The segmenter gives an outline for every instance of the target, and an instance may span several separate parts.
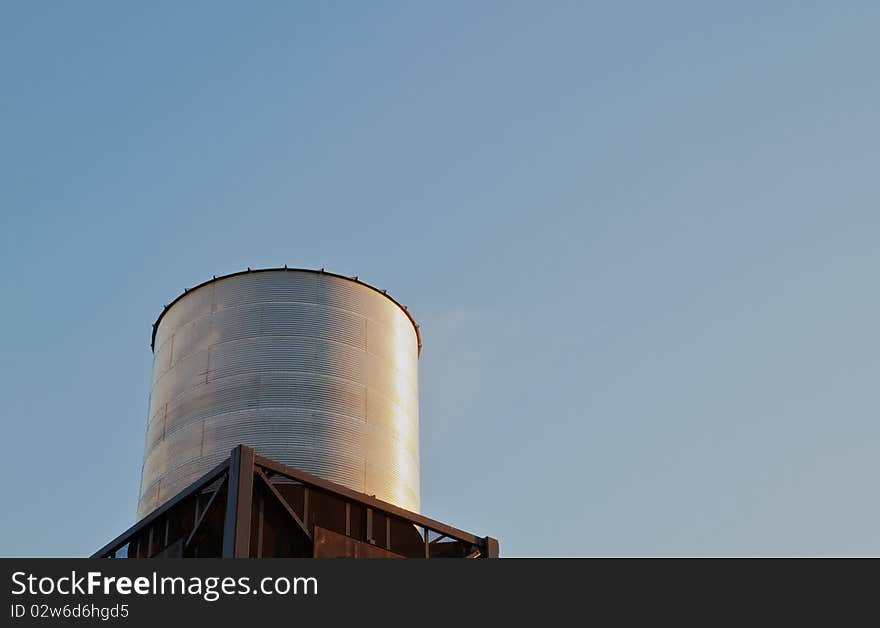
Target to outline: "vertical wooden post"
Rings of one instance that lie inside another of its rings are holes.
[[[229,484],[227,488],[227,498],[223,537],[223,550],[222,554],[224,558],[248,558],[250,551],[250,531],[254,470],[254,450],[243,445],[239,445],[230,453]]]
[[[487,558],[499,558],[500,555],[499,544],[498,540],[488,536],[484,538],[484,546],[486,551],[485,556]]]

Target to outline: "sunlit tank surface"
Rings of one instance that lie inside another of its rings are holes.
[[[240,444],[253,447],[257,453],[418,513],[420,502],[419,471],[418,358],[421,344],[417,325],[405,308],[383,292],[354,279],[325,272],[284,268],[245,272],[214,279],[186,292],[164,309],[153,329],[154,368],[138,514],[141,519],[227,457],[231,449]]]

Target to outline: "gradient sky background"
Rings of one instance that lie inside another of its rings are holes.
[[[0,307],[2,425],[0,555],[88,555],[134,522],[151,372],[150,326],[166,302],[212,275],[284,263],[356,275],[401,299],[421,323],[425,345],[420,366],[423,513],[499,540],[504,556],[880,554],[880,424],[878,420],[880,187],[880,4],[873,2],[168,2],[5,2],[0,3]]]

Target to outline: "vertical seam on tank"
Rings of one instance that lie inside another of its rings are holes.
[[[258,372],[256,403],[256,417],[257,419],[261,416],[262,402],[262,394],[264,373]],[[258,334],[257,338],[263,338],[263,321],[264,311],[263,302],[258,305],[259,311],[259,315]]]
[[[205,375],[205,384],[207,385],[209,380],[210,366],[212,354],[214,346],[209,344],[207,348],[207,353]],[[213,310],[213,304],[212,303],[209,321],[207,335],[208,340],[212,339],[212,334],[215,322],[215,314]],[[213,294],[212,295],[212,301],[213,303]]]
[[[368,319],[366,316],[360,315],[362,319],[363,329],[363,349],[366,353],[368,344],[367,332],[368,324]]]
[[[312,337],[307,339],[312,343],[312,367],[315,373],[320,373],[321,362],[321,358],[319,348],[319,343],[317,338]]]
[[[212,355],[214,348],[213,344],[207,347],[207,352],[205,374],[205,385],[207,385],[209,381],[210,367]],[[213,319],[214,317],[212,313],[208,333],[208,338],[210,338],[213,327]]]

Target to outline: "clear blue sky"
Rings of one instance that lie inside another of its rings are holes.
[[[643,555],[880,554],[880,422],[878,418],[880,231],[880,81],[880,4],[873,2],[149,2],[5,2],[0,3],[0,287],[2,294],[0,555],[87,555],[134,522],[151,372],[150,327],[165,302],[214,274],[287,263],[359,276],[399,297],[421,324],[422,503],[425,514],[498,539],[505,555]]]

